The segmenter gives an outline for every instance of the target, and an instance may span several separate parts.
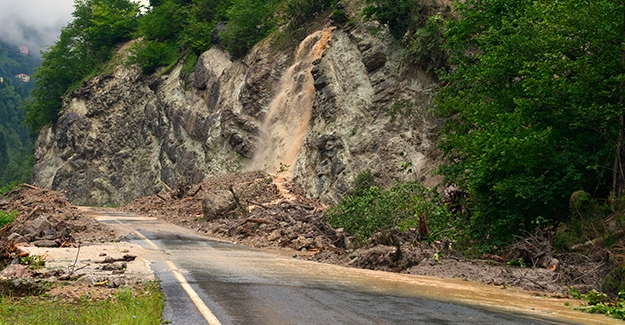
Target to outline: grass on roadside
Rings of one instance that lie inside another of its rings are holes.
[[[76,301],[67,302],[57,298],[31,296],[22,298],[14,297],[0,297],[0,325],[17,324],[132,324],[140,325],[146,324],[160,324],[164,305],[164,297],[157,282],[153,281],[141,288],[130,288],[119,289],[113,298],[97,301],[83,297]]]

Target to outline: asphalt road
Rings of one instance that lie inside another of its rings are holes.
[[[110,217],[101,221],[127,230],[132,234],[126,238],[156,252],[150,259],[152,269],[161,283],[166,299],[164,319],[174,324],[341,324],[604,324],[613,322],[604,316],[583,314],[563,305],[563,300],[535,297],[523,292],[466,282],[356,269],[300,260],[292,257],[293,251],[252,249],[200,236],[187,229],[150,219],[108,211],[103,211]]]

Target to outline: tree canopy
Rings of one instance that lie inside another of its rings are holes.
[[[568,216],[568,200],[573,191],[580,190],[606,197],[612,189],[614,175],[621,174],[620,162],[622,153],[622,127],[624,67],[623,59],[625,3],[606,0],[523,1],[519,0],[468,0],[456,6],[457,19],[448,22],[446,36],[452,70],[442,75],[444,84],[436,100],[438,115],[448,118],[443,130],[440,145],[446,161],[440,170],[446,181],[459,186],[469,194],[470,227],[475,236],[486,237],[491,245],[500,245],[511,239],[511,234],[563,220]]]
[[[35,74],[36,86],[32,93],[33,100],[26,106],[26,122],[35,133],[49,123],[56,121],[62,103],[61,98],[69,89],[78,85],[85,77],[96,72],[110,58],[117,44],[129,40],[136,27],[136,19],[139,13],[139,5],[128,0],[77,0],[73,14],[74,20],[63,28],[58,41],[43,53],[43,62]]]

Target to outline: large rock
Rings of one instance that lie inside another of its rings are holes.
[[[226,190],[217,190],[207,194],[207,195],[202,201],[202,208],[204,220],[209,221],[220,218],[224,217],[228,213],[236,208],[236,202],[231,192]]]
[[[31,238],[43,237],[49,234],[52,230],[52,226],[47,217],[45,216],[41,216],[26,225],[23,235],[27,237],[33,239]]]

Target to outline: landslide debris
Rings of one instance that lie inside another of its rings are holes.
[[[587,267],[583,265],[574,265],[562,256],[553,256],[553,245],[546,245],[547,241],[541,237],[520,240],[518,245],[511,248],[510,257],[484,256],[479,260],[469,260],[453,249],[450,242],[421,243],[417,239],[416,230],[401,231],[394,229],[386,233],[376,233],[362,248],[354,249],[353,239],[341,229],[335,229],[326,222],[324,217],[327,207],[318,201],[308,199],[300,187],[286,178],[258,172],[248,172],[205,179],[202,183],[192,185],[182,182],[168,188],[169,193],[161,193],[138,199],[121,207],[123,211],[149,217],[153,217],[209,235],[251,247],[282,247],[301,251],[293,257],[359,268],[463,279],[507,287],[511,286],[552,293],[558,296],[567,296],[568,286],[574,286],[582,291],[587,291],[598,286],[597,281],[589,281],[596,276],[589,272],[585,277],[574,277],[574,273]],[[535,267],[512,267],[507,264],[508,260],[530,257],[540,261]]]
[[[210,235],[228,239],[246,245],[256,247],[285,247],[301,251],[318,252],[324,250],[341,251],[352,246],[342,230],[332,228],[323,218],[326,208],[322,203],[306,198],[302,190],[294,183],[259,172],[248,172],[239,174],[231,174],[207,179],[200,184],[189,186],[177,184],[169,194],[159,194],[138,199],[120,208],[124,211],[161,219]],[[178,189],[188,187],[187,195],[181,197]]]
[[[131,283],[123,273],[127,266],[126,262],[134,260],[134,256],[127,255],[116,259],[108,256],[101,262],[95,262],[89,253],[92,249],[83,245],[101,242],[118,241],[119,238],[112,229],[96,221],[93,217],[84,215],[78,208],[72,205],[62,193],[37,187],[27,184],[23,184],[15,189],[0,196],[0,211],[11,214],[17,214],[16,219],[0,229],[0,295],[18,296],[37,295],[47,292],[51,296],[72,297],[77,299],[80,295],[67,296],[72,292],[101,292],[98,299],[107,299],[116,287]],[[58,247],[64,247],[63,252],[71,255],[62,263],[53,260],[50,265],[48,253],[54,255],[51,250]],[[59,284],[51,287],[49,283]],[[99,287],[89,289],[86,287]]]
[[[40,188],[26,184],[0,196],[0,210],[9,211],[15,211],[19,213],[15,221],[4,226],[0,231],[0,246],[4,247],[10,243],[22,245],[29,245],[41,247],[59,247],[72,246],[79,242],[110,241],[114,235],[111,229],[97,222],[94,218],[83,215],[76,207],[69,203],[66,197],[58,192]]]

